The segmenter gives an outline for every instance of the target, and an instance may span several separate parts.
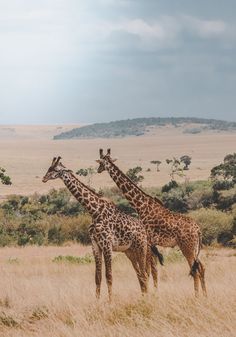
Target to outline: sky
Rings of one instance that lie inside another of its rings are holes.
[[[90,123],[140,117],[190,116],[221,119],[236,121],[236,0],[68,0],[0,0],[0,124],[53,124]]]

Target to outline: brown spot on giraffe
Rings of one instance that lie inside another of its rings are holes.
[[[111,202],[99,197],[97,193],[77,179],[72,172],[63,165],[59,157],[53,159],[52,163],[42,181],[47,182],[48,180],[60,178],[69,190],[84,207],[86,207],[92,218],[93,222],[89,228],[89,234],[91,239],[93,252],[95,260],[96,273],[95,271],[96,294],[99,298],[100,293],[102,274],[102,253],[104,257],[106,278],[108,289],[109,299],[111,299],[112,293],[112,251],[120,251],[124,252],[131,262],[135,270],[143,294],[147,291],[146,257],[147,255],[147,234],[140,221],[123,213]]]
[[[162,202],[156,198],[154,198],[144,192],[127,177],[115,164],[115,160],[112,160],[110,156],[110,150],[108,150],[106,155],[102,155],[104,151],[100,150],[100,159],[96,162],[99,162],[98,173],[100,173],[106,170],[130,203],[136,210],[146,229],[148,237],[148,241],[150,245],[158,245],[166,247],[173,247],[178,245],[186,259],[190,267],[190,273],[194,279],[194,287],[196,296],[198,295],[199,289],[199,279],[200,281],[203,292],[206,296],[205,273],[205,269],[199,258],[199,255],[201,247],[201,232],[197,223],[192,219],[181,214],[172,212],[163,206]]]

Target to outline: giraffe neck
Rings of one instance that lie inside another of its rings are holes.
[[[101,213],[105,206],[105,201],[102,199],[93,191],[76,178],[72,172],[68,171],[63,171],[61,178],[63,181],[65,185],[72,194],[87,210],[93,218],[94,218],[98,217]]]
[[[137,211],[137,212],[141,212],[141,209],[143,209],[144,203],[148,202],[153,198],[144,192],[125,175],[110,159],[106,159],[106,169],[120,190],[122,191],[126,198],[130,203]]]

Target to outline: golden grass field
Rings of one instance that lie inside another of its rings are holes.
[[[192,158],[191,168],[188,172],[188,177],[192,180],[207,179],[213,166],[223,161],[224,155],[235,152],[236,133],[222,132],[205,132],[197,135],[183,134],[183,128],[161,127],[154,129],[149,135],[138,137],[132,137],[120,139],[114,139],[52,140],[53,135],[77,126],[70,125],[66,126],[0,126],[0,165],[6,168],[8,173],[12,178],[13,186],[1,186],[0,197],[12,194],[31,194],[35,192],[41,193],[46,192],[53,187],[62,187],[63,183],[58,180],[43,184],[41,180],[49,166],[53,156],[61,155],[65,165],[75,171],[89,166],[98,167],[94,160],[98,158],[98,149],[111,147],[113,156],[118,158],[117,164],[123,170],[139,165],[143,166],[145,179],[142,184],[147,187],[154,186],[161,186],[169,180],[169,171],[165,159],[174,156],[178,157],[184,154],[189,154]],[[115,185],[106,172],[102,173],[95,175],[91,184],[96,188]],[[160,173],[155,172],[155,166],[149,162],[156,159],[161,160]],[[145,172],[150,167],[152,172]],[[191,127],[195,125],[187,125]]]
[[[151,285],[147,296],[141,296],[135,274],[128,259],[122,254],[115,255],[113,259],[113,285],[114,295],[112,303],[108,303],[105,280],[103,276],[102,295],[99,301],[95,300],[94,264],[82,265],[52,262],[52,258],[58,255],[82,255],[91,251],[91,247],[83,247],[75,244],[69,247],[46,247],[0,248],[0,266],[1,270],[0,285],[0,337],[135,337],[147,337],[151,336],[164,337],[234,337],[236,329],[236,294],[235,290],[236,268],[236,260],[235,251],[221,248],[209,248],[202,251],[202,258],[206,266],[206,277],[208,289],[208,299],[201,296],[197,300],[193,294],[193,283],[188,274],[189,270],[186,263],[177,252],[170,249],[165,250],[166,265],[159,268],[159,289],[157,293]]]

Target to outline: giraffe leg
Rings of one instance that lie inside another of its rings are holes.
[[[151,251],[151,247],[148,245],[147,249],[146,260],[146,271],[148,279],[150,278],[151,268],[152,255]]]
[[[147,246],[144,246],[143,249],[139,249],[138,254],[138,262],[140,273],[140,281],[142,285],[141,289],[142,291],[142,293],[147,293],[148,289],[148,282],[146,270],[146,260],[147,250]]]
[[[107,249],[106,247],[103,251],[105,266],[105,271],[106,279],[108,290],[109,301],[111,301],[112,297],[112,250],[109,246]]]
[[[198,259],[199,265],[199,274],[201,285],[201,286],[204,296],[207,296],[207,293],[205,281],[205,268],[201,261],[199,260]]]
[[[198,297],[199,295],[199,278],[200,280],[199,275],[197,272],[193,277],[194,279],[194,286],[195,296]]]
[[[128,257],[132,264],[135,271],[140,285],[141,291],[142,293],[146,293],[147,291],[147,283],[146,264],[146,258],[144,254],[144,261],[143,261],[140,266],[139,259],[139,255],[140,253],[137,254],[137,251],[133,250],[129,250],[125,251],[126,256]]]
[[[187,261],[190,267],[190,274],[193,278],[194,282],[194,288],[195,296],[198,297],[199,293],[199,283],[200,279],[198,269],[198,260],[196,260],[195,255],[195,250],[193,249],[189,249],[192,247],[186,247],[182,244],[183,245],[179,245],[181,250]]]
[[[198,269],[198,261],[194,258],[195,257],[185,256],[189,264],[190,268],[190,274],[193,278],[194,282],[194,287],[195,297],[198,297],[199,295],[199,283],[200,279]]]
[[[93,253],[95,260],[95,269],[96,267],[95,274],[96,292],[96,296],[99,300],[100,294],[101,285],[102,275],[102,252],[100,248],[95,241],[92,241],[92,247]]]
[[[158,287],[158,274],[157,265],[157,261],[156,257],[152,254],[151,248],[152,247],[148,245],[147,249],[146,260],[146,271],[148,279],[149,279],[151,272],[152,276],[155,289],[156,288]]]
[[[151,258],[151,262],[150,260],[151,266],[151,272],[153,280],[154,286],[156,288],[158,288],[158,276],[157,261],[156,257],[152,255]]]

